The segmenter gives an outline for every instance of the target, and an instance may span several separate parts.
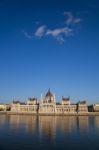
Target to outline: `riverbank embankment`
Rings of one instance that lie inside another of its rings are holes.
[[[99,116],[99,112],[91,112],[83,113],[85,112],[73,113],[39,113],[25,112],[18,112],[4,111],[0,111],[0,116],[1,114],[10,115],[27,115],[40,116]]]

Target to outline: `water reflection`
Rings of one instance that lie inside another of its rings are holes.
[[[71,149],[69,150],[75,149],[79,150],[77,149],[84,150],[82,149],[98,150],[99,148],[99,116],[90,117],[86,116],[81,116],[77,117],[73,116],[33,116],[26,115],[28,116],[22,115],[0,115],[0,141],[3,141],[0,143],[0,147],[4,150],[8,149],[11,150],[15,149],[16,150],[20,150],[24,149],[25,150],[29,149],[30,150],[35,149],[39,150],[44,149],[50,150],[51,149],[58,149],[56,150],[65,149]]]
[[[11,129],[23,129],[27,132],[29,133],[38,132],[42,137],[42,134],[48,136],[53,139],[56,135],[57,132],[61,132],[63,134],[70,134],[78,130],[79,130],[80,133],[83,133],[89,130],[90,127],[93,126],[98,129],[99,129],[99,116],[90,117],[86,116],[78,116],[80,117],[70,116],[71,117],[65,116],[32,116],[16,115],[12,115],[4,116],[6,115],[1,115],[0,118],[0,126],[4,124],[6,123],[4,122],[8,122],[10,130]]]
[[[80,116],[77,118],[77,122],[78,128],[80,133],[83,134],[89,131],[89,121],[90,121],[88,116]]]
[[[35,132],[39,134],[40,138],[41,137],[45,136],[52,140],[55,139],[57,133],[65,134],[72,134],[74,132],[81,132],[79,133],[83,134],[89,131],[90,126],[94,126],[92,127],[95,128],[99,129],[99,116],[90,117],[86,116],[78,116],[80,117],[70,116],[71,117],[65,116],[31,116],[16,115],[12,115],[4,116],[6,115],[1,115],[0,118],[0,126],[6,122],[7,123],[8,121],[9,127],[12,130],[24,130],[24,132],[31,133],[31,134],[35,133]]]
[[[37,119],[38,118],[34,116],[30,116],[18,115],[9,115],[11,116],[7,116],[10,127],[10,128],[15,130],[22,129],[27,132],[32,133],[36,131],[37,129],[38,124]]]
[[[94,119],[94,124],[95,126],[98,130],[99,132],[99,116],[95,116]]]
[[[4,125],[6,121],[6,115],[0,115],[0,126]]]

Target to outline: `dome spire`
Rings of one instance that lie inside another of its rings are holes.
[[[51,96],[49,97],[53,97],[53,95],[50,90],[50,89],[49,87],[47,94],[46,92],[46,97]]]

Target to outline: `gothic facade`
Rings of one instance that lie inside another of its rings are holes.
[[[41,94],[41,98],[39,103],[38,103],[36,98],[29,98],[26,103],[22,103],[18,101],[13,101],[13,103],[11,105],[11,111],[14,112],[25,112],[23,113],[27,112],[31,113],[46,114],[68,114],[72,113],[74,114],[79,112],[83,112],[84,113],[88,112],[88,110],[87,106],[86,101],[82,101],[76,104],[72,104],[69,97],[66,98],[64,97],[63,96],[61,102],[56,102],[56,100],[55,95],[52,94],[50,90],[51,89],[49,89],[44,98]]]
[[[14,112],[19,112],[20,113],[21,112],[25,113],[26,112],[33,113],[37,113],[38,109],[37,99],[35,98],[29,98],[27,102],[25,103],[23,103],[19,101],[13,101],[11,105],[11,111]]]

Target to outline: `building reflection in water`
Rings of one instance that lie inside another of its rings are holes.
[[[57,116],[56,119],[56,129],[61,132],[63,133],[61,134],[69,134],[77,129],[76,118],[77,117],[69,116],[60,117],[62,116]]]
[[[44,138],[50,140],[50,141],[54,141],[57,135],[56,134],[60,133],[60,134],[64,135],[72,134],[74,132],[78,132],[78,130],[80,134],[83,134],[89,131],[89,127],[91,126],[91,122],[93,122],[93,126],[99,129],[99,117],[97,116],[91,118],[87,116],[78,116],[80,117],[72,116],[39,116],[35,116],[13,115],[9,115],[6,119],[8,123],[11,130],[14,129],[15,132],[16,130],[20,132],[20,130],[25,132],[29,134],[33,134],[36,133],[40,138],[40,139]],[[5,116],[4,118],[0,117],[1,119],[0,126],[5,120]]]
[[[6,121],[6,115],[0,115],[0,126],[4,125]]]
[[[96,127],[99,132],[99,116],[95,116],[94,119],[94,123],[95,129]]]
[[[51,116],[47,117],[42,116],[40,117],[39,118],[39,130],[41,135],[47,134],[45,135],[50,137],[48,138],[53,138],[53,140],[58,132],[59,132],[63,134],[72,134],[72,133],[77,131],[78,130],[82,133],[86,132],[87,130],[88,132],[89,126],[89,121],[88,116],[82,116],[78,117],[72,116],[54,116],[56,117]]]
[[[10,128],[13,129],[18,130],[22,129],[26,131],[25,132],[31,133],[36,132],[37,128],[37,117],[35,116],[30,116],[26,115],[28,116],[20,115],[11,115],[9,116],[9,120]]]
[[[77,120],[77,124],[79,132],[82,134],[83,134],[89,131],[89,117],[87,116],[78,116]]]
[[[44,137],[48,138],[48,140],[53,141],[55,139],[56,129],[56,119],[55,118],[57,117],[51,116],[39,116],[39,135],[41,139]]]

